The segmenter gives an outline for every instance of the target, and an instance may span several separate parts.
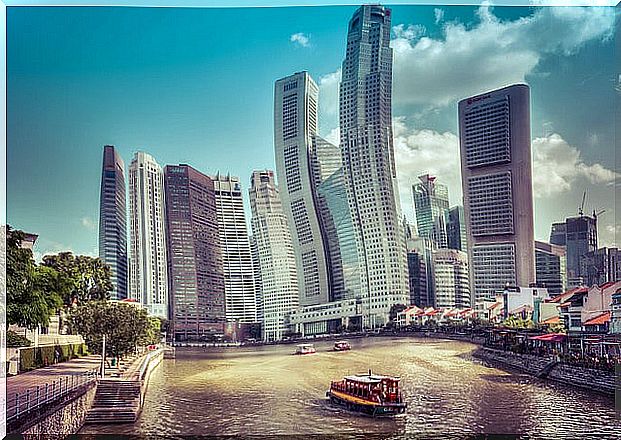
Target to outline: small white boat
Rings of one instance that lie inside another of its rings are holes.
[[[334,351],[342,351],[351,350],[351,346],[348,341],[336,341],[334,344],[334,348],[333,346]]]
[[[316,353],[316,351],[313,344],[300,344],[296,346],[296,347],[295,355],[300,355],[311,354]]]

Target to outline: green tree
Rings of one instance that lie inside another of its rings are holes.
[[[108,300],[113,287],[111,280],[111,269],[101,259],[81,255],[75,256],[70,252],[63,252],[56,255],[46,255],[43,259],[42,265],[55,269],[60,275],[58,280],[59,286],[62,286],[63,298],[66,305],[70,305],[76,302],[79,304],[89,301]]]
[[[13,230],[7,225],[7,238],[6,242],[7,252],[6,276],[7,296],[6,318],[8,323],[31,329],[41,326],[48,326],[50,317],[63,305],[57,284],[58,273],[50,268],[37,267],[34,262],[31,250],[20,247],[25,235],[22,231]]]
[[[390,309],[389,312],[389,321],[391,322],[395,320],[398,314],[407,308],[407,306],[403,304],[393,304]]]
[[[69,324],[72,330],[83,336],[91,352],[101,354],[103,334],[106,334],[106,355],[119,357],[131,353],[139,345],[146,345],[159,342],[160,336],[159,330],[161,325],[159,319],[148,316],[147,311],[132,304],[104,301],[89,301],[81,304],[71,310],[69,317]]]
[[[524,319],[518,316],[510,316],[502,322],[502,325],[508,328],[515,329],[534,329],[536,326],[534,322],[530,319]]]

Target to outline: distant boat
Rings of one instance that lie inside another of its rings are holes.
[[[296,346],[296,347],[295,355],[303,355],[316,353],[316,351],[313,344],[300,344]]]
[[[336,351],[342,351],[351,350],[351,346],[348,341],[336,341],[334,344],[333,350]]]
[[[363,374],[347,376],[341,381],[332,381],[330,388],[326,395],[332,403],[343,406],[351,410],[375,416],[387,416],[399,414],[405,412],[407,405],[403,400],[399,385],[400,379],[397,377],[374,375],[369,370],[369,374]]]

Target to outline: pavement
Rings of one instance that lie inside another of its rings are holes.
[[[101,357],[98,355],[90,355],[64,362],[41,368],[6,378],[6,391],[8,396],[24,392],[28,389],[36,389],[37,386],[43,386],[47,383],[51,384],[53,381],[57,381],[62,377],[84,373],[90,370],[94,370],[99,368],[101,363]]]

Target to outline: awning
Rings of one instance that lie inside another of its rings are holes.
[[[551,334],[547,334],[531,337],[528,339],[535,340],[551,342],[562,342],[568,337],[564,334],[558,333],[549,333]]]
[[[611,315],[610,311],[607,311],[602,314],[595,317],[583,323],[585,324],[582,324],[586,326],[589,325],[603,325],[609,322],[610,322],[611,316]]]
[[[556,324],[560,323],[560,317],[558,316],[554,316],[550,318],[549,318],[542,322],[543,325],[549,325]]]

